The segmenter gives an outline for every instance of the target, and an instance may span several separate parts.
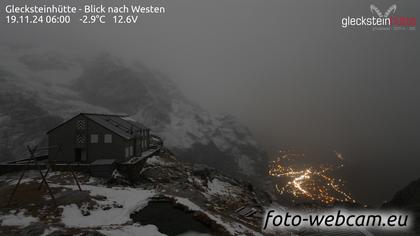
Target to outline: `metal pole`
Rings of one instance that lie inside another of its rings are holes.
[[[50,160],[48,160],[48,167],[46,173],[45,172],[44,177],[41,181],[39,185],[38,190],[40,190],[41,189],[44,182],[44,178],[46,179],[51,167],[50,162]],[[50,151],[50,150],[54,148],[57,148],[57,151],[55,153],[55,157],[54,157],[55,159],[58,154],[58,152],[62,149],[58,146],[50,146],[46,147],[48,150],[48,155]]]
[[[24,169],[23,169],[19,179],[9,198],[7,205],[8,206],[9,206],[22,180],[27,168],[28,168],[28,162],[27,162],[24,167]],[[31,160],[33,156],[32,150],[31,150],[29,146],[27,146],[27,148],[30,154],[30,156],[29,160]],[[35,148],[36,150],[36,145]]]
[[[72,174],[75,181],[78,187],[79,191],[82,191],[81,187],[73,171],[72,170]]]
[[[27,166],[26,164],[25,166],[16,185],[11,194],[8,201],[7,206],[9,206],[16,192],[25,173]]]
[[[42,179],[41,183],[45,183],[45,184],[50,195],[53,201],[55,206],[57,206],[57,204],[54,196],[42,172],[41,168],[38,164],[38,162],[35,157],[34,155],[37,148],[37,146],[35,146],[32,150],[28,145],[27,148],[31,154],[31,157],[38,169]]]
[[[70,163],[68,165],[74,180],[75,180],[76,185],[77,184],[79,191],[82,191],[81,187],[76,177],[72,167]]]
[[[44,182],[44,179],[46,179],[50,169],[48,166],[46,173],[44,174],[42,179],[38,187],[38,190],[42,190],[41,189]],[[41,174],[42,176],[42,173]]]
[[[76,182],[77,186],[79,189],[79,191],[82,191],[82,188],[80,187],[79,180],[78,182],[75,174],[74,173],[73,168],[74,167],[70,166],[70,170],[72,175],[73,175],[74,182]]]

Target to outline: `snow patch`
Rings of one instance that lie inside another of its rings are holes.
[[[189,209],[193,211],[202,211],[202,209],[194,203],[189,200],[190,199],[180,197],[176,197],[176,202],[185,206]]]
[[[25,211],[20,211],[20,212],[16,214],[12,214],[4,215],[0,216],[0,225],[3,226],[12,226],[25,227],[29,225],[34,222],[38,222],[39,220],[38,218],[30,216],[25,215]]]
[[[163,160],[158,156],[154,156],[150,158],[146,161],[147,164],[151,165],[166,166],[170,166],[174,164],[167,162]]]
[[[39,235],[42,236],[46,236],[51,234],[56,231],[60,230],[60,228],[56,227],[48,227],[48,228],[44,230],[43,234]]]
[[[208,182],[208,190],[207,190],[210,195],[214,195],[229,196],[235,197],[237,195],[235,192],[236,187],[226,182],[224,182],[216,178],[212,179],[214,180]]]
[[[107,199],[100,203],[110,204],[117,203],[123,206],[122,208],[112,208],[108,210],[97,209],[90,211],[90,215],[86,216],[83,216],[78,206],[74,204],[67,206],[63,206],[62,221],[66,226],[75,227],[86,227],[103,225],[124,224],[130,220],[130,214],[135,211],[142,208],[147,205],[148,199],[155,195],[153,191],[134,188],[118,188],[116,187],[112,188],[83,185],[81,189],[89,191],[92,196],[97,195],[107,196]],[[73,188],[75,186],[67,186]]]

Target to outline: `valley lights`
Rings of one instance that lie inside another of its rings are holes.
[[[288,153],[284,154],[271,164],[268,175],[269,173],[270,176],[288,179],[287,183],[282,185],[276,184],[275,186],[280,195],[289,194],[296,199],[306,199],[314,201],[318,201],[327,204],[331,204],[337,202],[343,202],[354,203],[356,202],[349,193],[343,191],[344,184],[342,180],[333,177],[328,173],[343,167],[342,161],[344,160],[343,155],[337,152],[335,152],[338,161],[338,165],[325,165],[318,167],[313,166],[304,168],[298,168],[292,164],[297,159],[305,155],[299,155]]]

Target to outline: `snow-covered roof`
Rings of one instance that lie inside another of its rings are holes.
[[[142,131],[148,129],[148,128],[138,122],[123,115],[104,114],[84,113],[80,113],[80,114],[70,119],[59,125],[47,132],[47,133],[51,133],[50,132],[78,116],[82,115],[96,123],[105,128],[126,139],[130,139],[135,137],[137,133]]]
[[[129,119],[127,119],[123,116],[117,115],[95,114],[89,114],[85,113],[83,115],[104,127],[114,132],[124,138],[129,139],[134,138],[135,134],[147,128],[143,125],[133,120]]]

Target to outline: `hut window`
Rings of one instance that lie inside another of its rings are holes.
[[[91,134],[90,138],[90,142],[93,143],[98,143],[98,134]]]
[[[141,139],[138,138],[136,141],[136,155],[140,155],[141,149],[142,149],[141,144]]]
[[[129,156],[133,156],[133,146],[130,145],[129,150]]]
[[[125,156],[126,158],[129,157],[129,147],[125,147]]]
[[[147,148],[147,143],[145,139],[143,140],[142,141],[142,146],[143,148]]]
[[[112,135],[110,134],[105,134],[104,137],[104,143],[112,143]]]

